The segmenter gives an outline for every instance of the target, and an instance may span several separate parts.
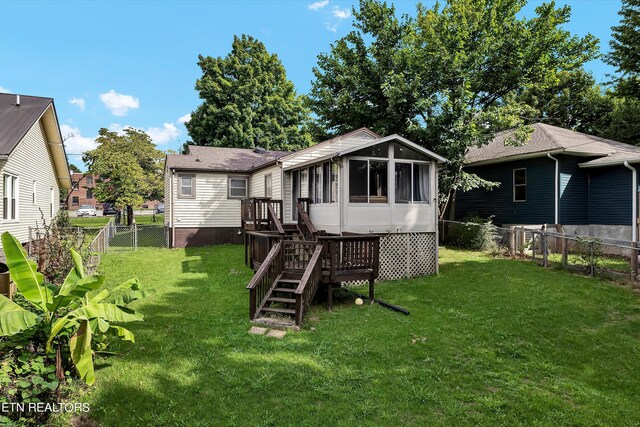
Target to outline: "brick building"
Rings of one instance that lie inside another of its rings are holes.
[[[96,206],[100,203],[95,198],[94,193],[93,195],[95,184],[95,177],[92,175],[87,175],[85,176],[81,173],[72,173],[72,190],[67,200],[67,210],[77,210],[82,205],[89,205]]]

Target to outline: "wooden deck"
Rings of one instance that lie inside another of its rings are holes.
[[[349,281],[368,281],[371,302],[374,296],[374,282],[378,275],[379,251],[379,236],[370,234],[330,235],[316,229],[308,214],[309,204],[308,199],[300,199],[297,204],[298,220],[295,224],[282,224],[282,200],[248,199],[242,202],[242,213],[245,248],[245,263],[255,271],[255,275],[247,287],[250,291],[250,316],[252,320],[266,313],[291,316],[296,326],[301,326],[304,314],[321,285],[327,287],[328,307],[331,308],[333,287]]]

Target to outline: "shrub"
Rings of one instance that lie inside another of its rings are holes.
[[[497,234],[497,227],[492,223],[492,218],[486,219],[473,215],[464,218],[461,223],[451,223],[449,226],[447,242],[451,245],[467,249],[485,251],[493,253],[499,252],[499,248],[496,242]]]

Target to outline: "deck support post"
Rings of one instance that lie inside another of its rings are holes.
[[[332,310],[333,290],[333,283],[328,283],[327,286],[327,308],[328,310]]]
[[[375,280],[373,279],[369,279],[369,301],[372,306],[374,303],[374,286]]]

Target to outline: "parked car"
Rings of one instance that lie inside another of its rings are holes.
[[[156,204],[155,213],[157,214],[164,213],[165,211],[165,205],[163,204],[158,204],[157,206]]]
[[[118,211],[113,203],[104,203],[103,206],[103,216],[113,215],[117,215],[118,213]]]
[[[91,205],[81,205],[77,211],[77,215],[78,217],[91,216],[97,216],[97,213],[95,207]]]

